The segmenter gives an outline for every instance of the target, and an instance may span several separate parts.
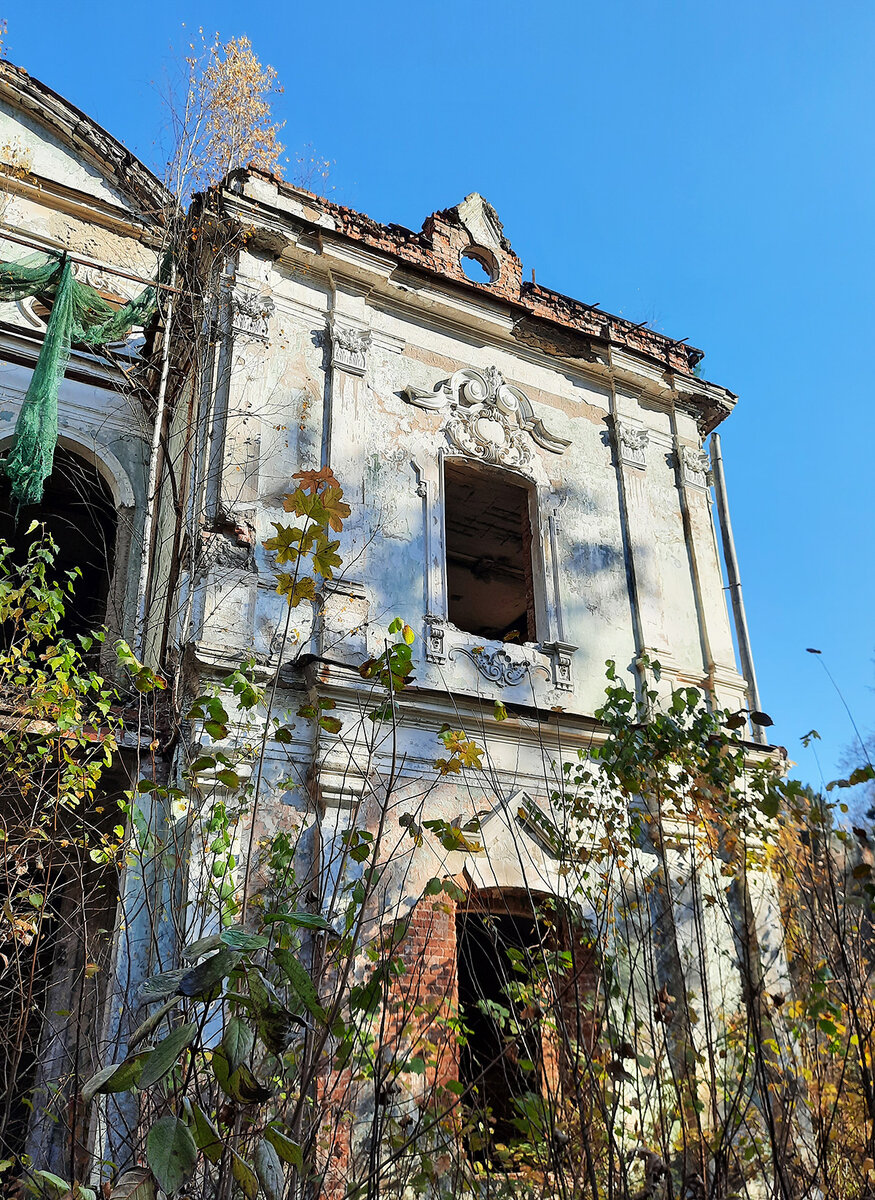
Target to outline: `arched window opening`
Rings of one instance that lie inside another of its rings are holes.
[[[487,285],[496,281],[499,273],[498,266],[494,256],[486,249],[476,246],[470,246],[461,252],[460,261],[463,272],[470,281]]]
[[[537,641],[533,580],[532,535],[528,489],[503,472],[489,470],[473,464],[447,460],[445,464],[445,522],[448,618],[458,628],[487,639],[526,642]]]
[[[0,496],[0,537],[16,548],[23,548],[26,541],[39,535],[39,529],[26,533],[33,521],[42,524],[58,545],[54,576],[60,580],[66,572],[78,568],[82,573],[74,582],[73,594],[67,598],[67,608],[62,628],[68,636],[88,633],[106,622],[115,550],[117,516],[112,497],[107,485],[95,466],[59,445],[55,451],[53,471],[46,481],[42,503],[21,509],[16,517],[10,498],[8,483],[4,479]]]
[[[596,1026],[594,953],[589,931],[554,900],[511,890],[484,892],[470,897],[468,905],[456,915],[458,1010],[466,1034],[460,1052],[460,1078],[479,1118],[480,1133],[471,1139],[470,1150],[475,1158],[512,1169],[517,1160],[517,1150],[535,1142],[554,1124],[556,1099],[567,1088],[569,1096],[580,1098],[579,1080],[588,1078]]]
[[[471,1146],[476,1157],[488,1157],[491,1144],[508,1145],[520,1136],[517,1123],[526,1096],[540,1093],[542,1066],[541,1034],[538,1016],[522,995],[521,967],[531,960],[540,939],[534,912],[465,912],[458,917],[457,930],[459,1014],[468,1033],[460,1055],[460,1079],[479,1101],[488,1131],[483,1144]]]

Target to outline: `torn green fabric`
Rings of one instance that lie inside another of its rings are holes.
[[[44,481],[51,473],[58,433],[58,395],[73,343],[96,347],[123,340],[133,327],[146,325],[156,308],[157,288],[149,286],[136,298],[117,310],[92,288],[75,280],[67,255],[57,258],[35,255],[19,263],[0,263],[0,301],[13,301],[36,295],[51,308],[44,340],[16,425],[13,444],[3,466],[10,481],[12,497],[18,507],[39,503],[42,498]]]

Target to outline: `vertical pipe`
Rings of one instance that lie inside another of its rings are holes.
[[[742,672],[746,681],[749,707],[756,712],[761,709],[739,573],[738,564],[728,507],[720,439],[719,434],[711,433],[711,455],[714,489],[717,506],[726,571]],[[767,744],[767,739],[761,727],[753,725],[753,739],[762,744]]]
[[[146,615],[146,603],[152,554],[153,529],[158,487],[158,464],[165,413],[170,361],[170,343],[172,327],[174,291],[169,293],[165,312],[161,368],[150,454],[143,531],[142,551],[138,581],[137,604],[133,640],[137,657],[143,656]],[[175,261],[171,261],[171,285],[175,285],[176,279]]]

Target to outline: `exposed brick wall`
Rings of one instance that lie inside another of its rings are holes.
[[[269,179],[281,193],[292,196],[303,205],[305,217],[323,226],[328,216],[334,232],[474,291],[482,291],[519,308],[522,326],[532,324],[532,318],[568,330],[581,340],[590,338],[630,350],[664,366],[667,370],[688,376],[703,356],[701,351],[642,325],[602,312],[599,308],[522,279],[522,263],[503,236],[497,256],[498,276],[493,282],[474,282],[467,277],[460,261],[461,252],[470,247],[471,241],[455,207],[429,215],[419,233],[396,224],[380,224],[366,215],[337,204],[253,168],[235,174],[243,179],[247,175]],[[577,346],[578,357],[588,357],[585,346]],[[523,340],[530,340],[527,329],[523,331]],[[550,344],[550,333],[540,339]]]

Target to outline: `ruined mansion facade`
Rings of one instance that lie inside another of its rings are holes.
[[[60,543],[63,566],[83,564],[83,617],[103,623],[182,697],[216,691],[236,713],[227,681],[244,661],[283,717],[283,739],[264,736],[266,715],[255,712],[245,735],[221,743],[230,756],[246,745],[246,780],[259,780],[259,814],[242,815],[235,837],[235,887],[255,848],[280,830],[295,831],[296,861],[314,912],[326,914],[352,868],[341,851],[357,818],[372,834],[389,813],[477,829],[479,852],[417,844],[388,874],[380,903],[420,928],[417,952],[458,1004],[478,972],[471,931],[449,902],[420,927],[419,898],[434,875],[450,879],[516,934],[544,897],[570,898],[553,840],[551,800],[563,763],[599,743],[607,659],[638,689],[692,687],[732,712],[758,708],[742,608],[729,611],[714,507],[721,506],[730,560],[731,544],[714,440],[737,398],[698,374],[699,350],[527,280],[494,209],[477,193],[427,218],[419,232],[383,224],[254,169],[236,171],[194,212],[214,222],[214,257],[193,257],[189,272],[207,271],[209,301],[194,324],[185,302],[193,275],[177,274],[152,322],[103,354],[75,344],[60,390],[57,461],[40,512]],[[4,262],[37,250],[68,253],[78,276],[114,303],[126,303],[158,274],[166,249],[169,199],[160,183],[111,136],[26,73],[7,65],[0,77],[0,119],[7,158],[2,229]],[[216,930],[217,912],[200,902],[210,863],[186,830],[192,810],[147,813],[189,850],[185,881],[168,879],[164,858],[121,875],[122,922],[107,891],[94,945],[65,940],[49,960],[32,1055],[5,1084],[48,1094],[73,1068],[86,1075],[122,1053],[137,1018],[132,996],[150,973],[175,966],[183,943]],[[341,567],[293,610],[277,589],[277,562],[268,548],[298,473],[330,466],[352,511],[336,536]],[[679,943],[667,971],[684,973],[692,995],[707,975],[723,999],[738,992],[732,931],[694,898],[689,854],[677,848],[672,921]],[[172,736],[131,700],[119,751],[118,790],[137,777],[179,782],[187,761],[214,745],[188,722]],[[0,312],[0,439],[8,448],[50,314],[36,300],[5,303]],[[397,700],[391,738],[366,719],[374,683],[358,669],[393,642],[396,617],[412,630],[411,680]],[[89,1036],[74,1047],[55,1013],[84,956],[100,961],[100,983],[86,1001]],[[137,1116],[120,1104],[88,1123],[82,1136],[96,1158],[119,1163]],[[59,1124],[40,1119],[38,1108],[13,1129],[18,1148],[60,1166],[67,1152]],[[486,768],[477,773],[435,771],[447,728],[485,742]],[[775,908],[766,885],[754,904],[767,971],[783,971],[774,941]],[[235,786],[216,778],[209,803],[233,808]],[[307,720],[308,704],[332,720]]]

